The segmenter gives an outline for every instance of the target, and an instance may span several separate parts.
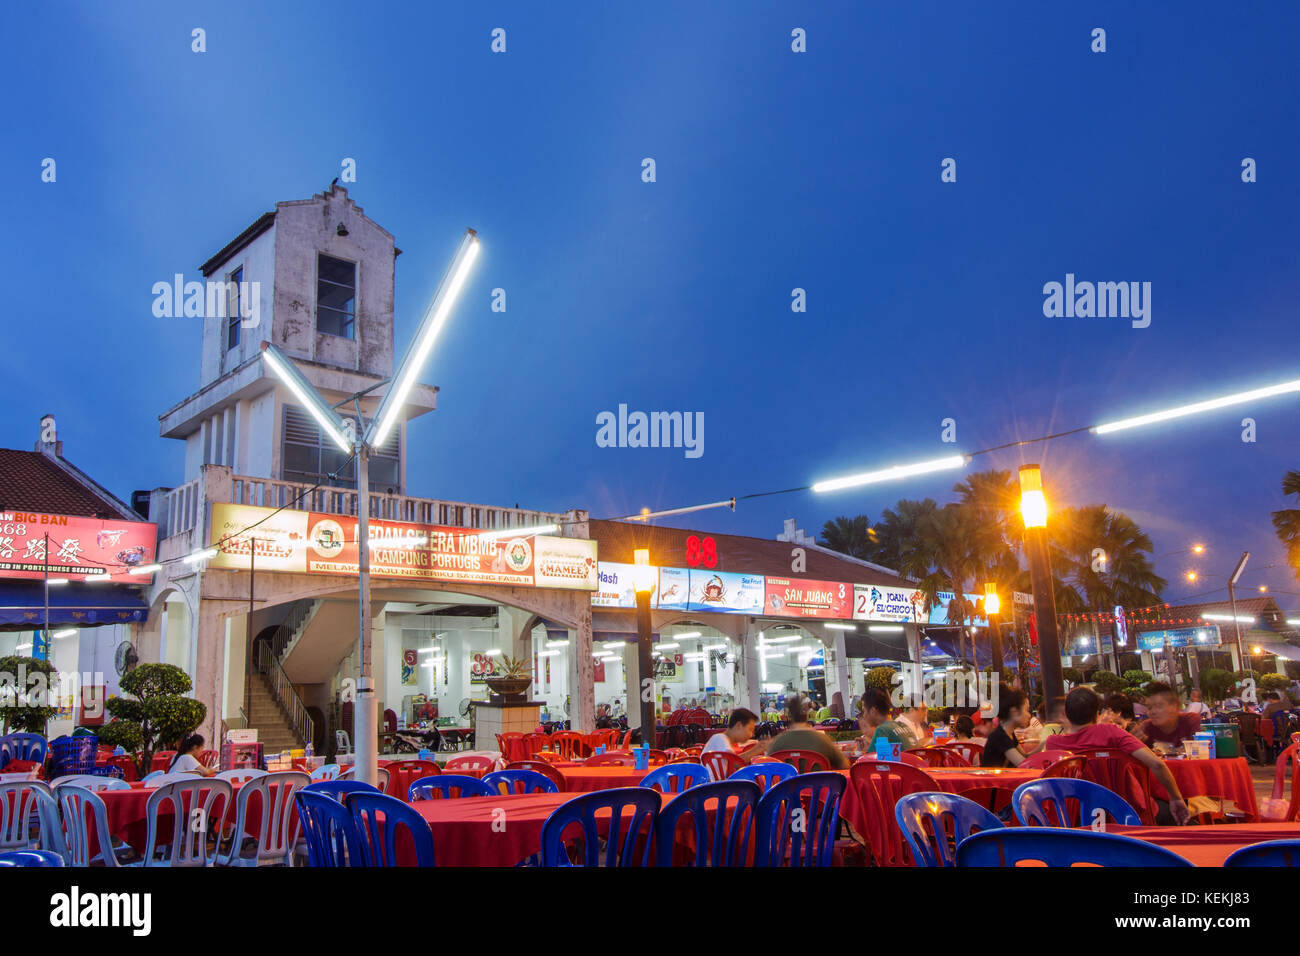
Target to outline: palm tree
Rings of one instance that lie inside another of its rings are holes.
[[[1278,539],[1285,547],[1288,560],[1299,579],[1300,577],[1300,509],[1291,508],[1272,512],[1271,517]],[[1300,496],[1300,471],[1288,470],[1282,481],[1282,491],[1285,496]]]
[[[865,514],[850,518],[843,515],[825,523],[822,530],[819,543],[830,549],[861,560],[868,560],[874,548],[872,541],[873,530],[869,519]]]
[[[927,498],[920,501],[901,499],[893,509],[886,509],[874,529],[874,549],[869,560],[897,571],[905,576],[919,579],[929,572],[931,563],[925,549],[928,543],[923,532],[926,524],[939,507],[933,499]]]

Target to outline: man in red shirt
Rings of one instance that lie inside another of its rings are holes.
[[[1048,736],[1043,750],[1078,750],[1088,748],[1115,749],[1132,757],[1151,771],[1153,777],[1170,796],[1168,807],[1169,813],[1178,825],[1186,823],[1190,815],[1188,808],[1172,775],[1162,759],[1133,735],[1113,724],[1097,722],[1102,704],[1099,696],[1089,688],[1079,687],[1070,692],[1065,701],[1065,718],[1068,726],[1066,733]]]
[[[1166,683],[1154,682],[1146,687],[1145,702],[1149,717],[1139,726],[1139,736],[1154,749],[1158,743],[1174,750],[1181,749],[1183,742],[1194,738],[1201,725],[1201,717],[1198,713],[1182,712],[1178,693]]]

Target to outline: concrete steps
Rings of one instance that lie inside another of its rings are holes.
[[[305,744],[294,732],[291,725],[262,676],[256,673],[248,674],[249,688],[249,726],[258,730],[258,739],[263,745],[263,753],[275,753],[282,750],[302,748]]]

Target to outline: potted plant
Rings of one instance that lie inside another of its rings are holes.
[[[505,656],[500,659],[499,672],[485,681],[490,690],[503,701],[526,701],[526,692],[532,681],[530,661],[526,658]]]

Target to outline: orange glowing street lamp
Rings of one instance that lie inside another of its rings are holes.
[[[996,618],[1000,609],[1000,599],[996,591],[996,583],[989,582],[985,584],[984,609],[990,631],[990,647],[993,658],[994,669],[1000,681],[1002,676],[1004,667],[1003,652],[1000,630]]]
[[[1048,508],[1043,490],[1040,467],[1036,464],[1022,466],[1019,471],[1021,494],[1020,508],[1025,527],[1024,542],[1029,565],[1039,641],[1044,700],[1050,714],[1052,701],[1064,694],[1058,627],[1046,529]]]
[[[652,643],[651,597],[655,587],[656,569],[650,563],[648,549],[635,549],[633,582],[636,600],[638,678],[640,687],[627,688],[628,694],[637,693],[640,702],[641,728],[641,741],[643,745],[652,748],[656,746],[656,723]]]

